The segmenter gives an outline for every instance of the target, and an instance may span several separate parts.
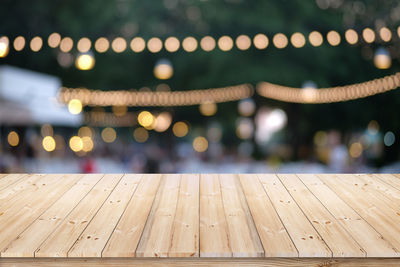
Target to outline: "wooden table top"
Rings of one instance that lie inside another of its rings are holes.
[[[0,174],[0,257],[122,257],[237,257],[332,258],[351,257],[355,258],[376,257],[400,258],[400,174],[226,174],[7,174]]]

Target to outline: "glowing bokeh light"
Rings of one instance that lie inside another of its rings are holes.
[[[372,29],[368,28],[365,28],[362,33],[363,38],[366,43],[371,43],[375,41],[375,33]]]
[[[228,51],[232,49],[234,44],[232,38],[228,36],[223,36],[218,39],[218,47],[223,51]]]
[[[136,142],[141,143],[143,143],[147,141],[149,137],[149,133],[148,132],[145,128],[139,127],[135,129],[133,133],[133,136]]]
[[[238,111],[241,116],[247,116],[245,117],[251,116],[254,114],[256,106],[255,105],[254,100],[250,99],[244,99],[240,101],[239,100],[238,107]]]
[[[104,142],[109,143],[111,143],[115,141],[116,137],[116,132],[113,128],[109,127],[107,127],[103,129],[101,133],[101,136]]]
[[[188,125],[184,122],[182,121],[178,121],[180,122],[176,122],[173,126],[173,134],[177,137],[183,137],[187,135],[189,130],[189,129]]]
[[[139,113],[138,118],[138,122],[141,126],[145,127],[149,127],[153,124],[154,120],[154,116],[148,111],[143,111]]]
[[[94,65],[95,65],[95,61],[94,57],[92,53],[86,53],[82,54],[79,54],[76,59],[75,62],[75,67],[81,70],[89,70],[93,69]]]
[[[9,133],[7,137],[8,144],[13,147],[14,147],[18,146],[20,138],[19,137],[18,133],[14,131],[13,131],[9,132]]]
[[[130,45],[131,50],[136,53],[142,52],[145,48],[146,47],[146,43],[144,39],[140,37],[136,37],[131,40]]]
[[[213,102],[205,102],[199,105],[199,107],[200,113],[205,116],[213,116],[217,111],[217,104]]]
[[[192,145],[194,150],[201,153],[201,152],[205,152],[208,148],[208,142],[206,138],[202,136],[197,136],[193,141]]]
[[[9,51],[9,41],[8,37],[4,36],[3,36],[1,37],[0,38],[0,58],[3,58],[7,56]]]
[[[100,37],[100,38],[96,40],[95,45],[95,50],[100,53],[104,53],[108,50],[110,45],[108,39],[104,38],[105,37]]]
[[[89,51],[91,47],[92,43],[91,45],[91,40],[89,38],[85,37],[84,37],[80,39],[77,44],[77,48],[79,52],[84,53]]]
[[[30,47],[33,52],[37,52],[41,49],[43,45],[43,41],[41,37],[37,36],[33,38],[30,42]]]
[[[385,133],[384,138],[384,142],[385,146],[389,147],[393,145],[395,142],[395,136],[393,132],[389,131]]]
[[[187,37],[183,40],[182,45],[183,49],[188,52],[192,52],[196,50],[198,46],[198,44],[197,40],[193,37]]]
[[[251,44],[251,39],[246,35],[241,35],[236,38],[236,45],[239,50],[246,50],[250,48]]]
[[[335,46],[339,45],[341,41],[341,38],[339,33],[335,31],[329,31],[327,35],[327,40],[330,45]]]
[[[216,46],[216,42],[214,38],[210,36],[206,36],[202,38],[200,42],[200,45],[203,50],[207,52],[214,50]]]
[[[352,158],[357,158],[361,156],[363,151],[363,148],[361,143],[357,142],[353,143],[352,143],[349,149],[349,153]]]
[[[50,34],[47,41],[48,41],[48,46],[52,48],[55,48],[59,46],[60,44],[61,39],[61,35],[60,34],[55,32],[55,33]]]
[[[356,44],[358,41],[358,35],[356,31],[352,29],[348,29],[345,33],[345,38],[348,43],[352,45]]]
[[[169,52],[176,52],[180,47],[180,41],[175,37],[168,37],[165,41],[164,45],[166,50]]]
[[[388,69],[391,67],[392,63],[392,59],[390,54],[388,50],[382,47],[376,50],[373,61],[376,68],[381,69]]]
[[[288,40],[286,36],[287,35],[281,34],[283,33],[279,33],[275,35],[274,34],[273,40],[272,40],[275,47],[279,49],[281,49],[285,48],[288,44]]]
[[[314,31],[310,33],[308,37],[309,38],[309,42],[310,42],[312,46],[317,47],[321,45],[322,45],[323,42],[323,38],[322,34],[316,31]]]
[[[45,151],[50,152],[54,151],[56,148],[56,144],[55,139],[51,136],[45,136],[42,141],[42,146]]]
[[[78,136],[74,136],[70,138],[69,142],[69,146],[72,151],[77,152],[81,151],[83,148],[83,143],[82,139]]]
[[[386,27],[382,27],[379,31],[380,38],[385,42],[389,42],[392,38],[392,32]]]
[[[61,51],[65,53],[66,53],[72,50],[73,46],[73,40],[69,37],[64,37],[61,41],[59,46]]]
[[[157,53],[160,52],[163,46],[163,44],[160,38],[155,37],[148,39],[147,46],[148,50],[153,53]]]
[[[172,117],[170,113],[168,112],[160,112],[162,113],[158,114],[154,122],[155,123],[154,127],[153,127],[155,131],[159,132],[163,132],[167,130],[170,126],[172,121]]]
[[[82,139],[82,150],[85,152],[89,152],[93,150],[94,146],[94,144],[92,138],[88,136],[84,136],[80,139]]]
[[[121,37],[117,37],[112,41],[111,46],[114,52],[119,53],[121,53],[125,51],[127,47],[127,43],[125,39]]]
[[[253,40],[254,46],[258,49],[263,49],[267,48],[269,44],[269,40],[267,36],[264,34],[260,34],[262,33],[258,34],[253,38]]]
[[[26,42],[24,37],[23,36],[19,36],[15,38],[13,44],[14,48],[16,51],[20,51],[24,49]]]
[[[306,40],[303,34],[298,32],[297,32],[293,34],[290,39],[292,45],[296,48],[300,48],[304,46],[306,42]]]
[[[78,99],[73,99],[69,101],[68,105],[68,109],[71,114],[78,114],[82,112],[83,107],[82,102]]]
[[[156,63],[153,70],[154,75],[157,79],[164,80],[169,79],[173,76],[174,70],[171,62],[167,59],[161,59],[156,62]]]

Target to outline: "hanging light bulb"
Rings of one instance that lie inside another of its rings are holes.
[[[77,59],[76,57],[75,63],[76,67],[81,70],[89,70],[93,68],[95,64],[95,60],[93,54],[94,53],[88,52],[86,53],[82,53],[78,54]]]
[[[174,72],[172,64],[170,60],[166,59],[160,59],[155,64],[153,72],[154,72],[154,76],[158,79],[165,80],[170,78],[173,76],[173,72]]]
[[[392,60],[390,54],[388,50],[382,47],[376,50],[374,57],[374,64],[376,68],[381,69],[387,69],[391,67],[391,62]]]

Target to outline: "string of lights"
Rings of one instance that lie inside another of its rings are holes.
[[[343,38],[348,44],[353,45],[362,42],[368,43],[379,42],[387,43],[393,40],[393,36],[397,34],[400,39],[400,26],[392,30],[386,27],[382,27],[376,30],[369,28],[365,28],[359,32],[353,29],[348,29],[342,34],[334,30],[329,31],[324,38],[323,33],[316,31],[312,31],[308,35],[298,32],[288,35],[281,33],[277,33],[268,37],[265,33],[260,33],[252,37],[243,34],[236,37],[226,35],[216,38],[209,36],[205,36],[201,38],[197,38],[190,36],[186,37],[181,40],[173,36],[169,37],[164,40],[158,37],[153,37],[146,40],[141,37],[135,37],[131,40],[121,37],[110,39],[103,37],[93,40],[85,37],[75,40],[68,36],[63,37],[58,33],[53,33],[48,36],[47,43],[50,48],[59,48],[60,52],[68,53],[72,51],[75,45],[77,52],[86,53],[93,50],[99,53],[104,53],[111,49],[116,53],[121,53],[126,51],[130,48],[134,53],[140,53],[146,50],[152,53],[159,53],[164,49],[168,52],[176,52],[181,49],[187,52],[193,52],[199,49],[208,52],[212,51],[218,47],[221,51],[231,51],[235,45],[238,50],[246,50],[253,46],[258,49],[266,49],[270,44],[279,49],[283,49],[290,44],[296,48],[301,48],[305,46],[308,41],[312,46],[317,47],[322,45],[325,41],[332,46],[336,46],[340,44]],[[17,53],[28,47],[34,52],[38,52],[44,47],[45,43],[44,37],[36,36],[29,39],[23,36],[18,36],[11,42],[9,37],[5,36],[0,36],[0,57],[5,57],[9,52],[11,45]]]
[[[268,98],[286,102],[299,103],[311,103],[315,104],[320,103],[325,103],[340,102],[362,98],[396,89],[400,86],[400,73],[396,73],[396,74],[373,80],[361,83],[351,85],[328,88],[322,88],[318,89],[314,88],[295,88],[283,86],[265,82],[262,82],[257,85],[257,93],[262,96]]]
[[[60,102],[67,103],[78,100],[82,105],[95,106],[181,106],[198,105],[206,103],[217,103],[233,101],[251,97],[254,93],[254,90],[252,86],[248,84],[243,84],[241,85],[218,88],[197,90],[179,91],[146,91],[126,90],[112,91],[92,90],[81,88],[76,88],[78,89],[62,87],[59,94]]]

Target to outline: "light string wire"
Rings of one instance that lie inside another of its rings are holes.
[[[400,86],[400,72],[399,72],[392,75],[365,82],[350,85],[327,88],[295,88],[264,82],[259,83],[256,90],[258,94],[266,98],[287,102],[296,103],[311,103],[315,104],[326,103],[340,102],[358,99],[382,93],[396,89]]]
[[[67,103],[73,99],[78,99],[83,105],[94,106],[184,106],[197,105],[205,103],[217,103],[233,101],[251,97],[254,93],[253,85],[247,84],[243,84],[241,85],[218,88],[196,90],[180,91],[154,91],[156,92],[146,91],[126,90],[112,91],[92,90],[81,88],[76,88],[78,89],[62,87],[59,94],[59,100],[62,102]]]

